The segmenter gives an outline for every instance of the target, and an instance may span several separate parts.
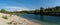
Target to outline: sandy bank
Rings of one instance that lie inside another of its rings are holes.
[[[6,14],[0,13],[0,25],[40,25],[42,24],[35,23],[28,20],[15,15]],[[5,18],[4,19],[4,17],[5,17]]]

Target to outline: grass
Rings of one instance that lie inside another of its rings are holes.
[[[10,24],[12,24],[12,22],[7,23]]]
[[[4,19],[8,19],[8,17],[6,16],[1,17]]]
[[[10,21],[12,22],[8,22],[8,24],[11,24],[15,21]]]

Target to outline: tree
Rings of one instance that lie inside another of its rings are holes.
[[[1,9],[2,14],[3,13],[4,13],[8,12],[4,9]]]
[[[45,8],[41,7],[40,10],[40,12],[43,12],[43,9]]]
[[[43,14],[44,12],[44,8],[42,7],[40,7],[40,14]]]

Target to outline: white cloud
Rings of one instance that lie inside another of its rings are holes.
[[[28,8],[23,7],[13,6],[7,6],[3,8],[9,9],[9,11],[20,11],[27,10],[31,10]]]

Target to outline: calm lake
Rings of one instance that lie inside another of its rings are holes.
[[[29,20],[35,22],[35,23],[39,23],[43,25],[60,25],[60,17],[58,16],[51,16],[45,15],[41,15],[29,14],[16,14],[19,16]]]

